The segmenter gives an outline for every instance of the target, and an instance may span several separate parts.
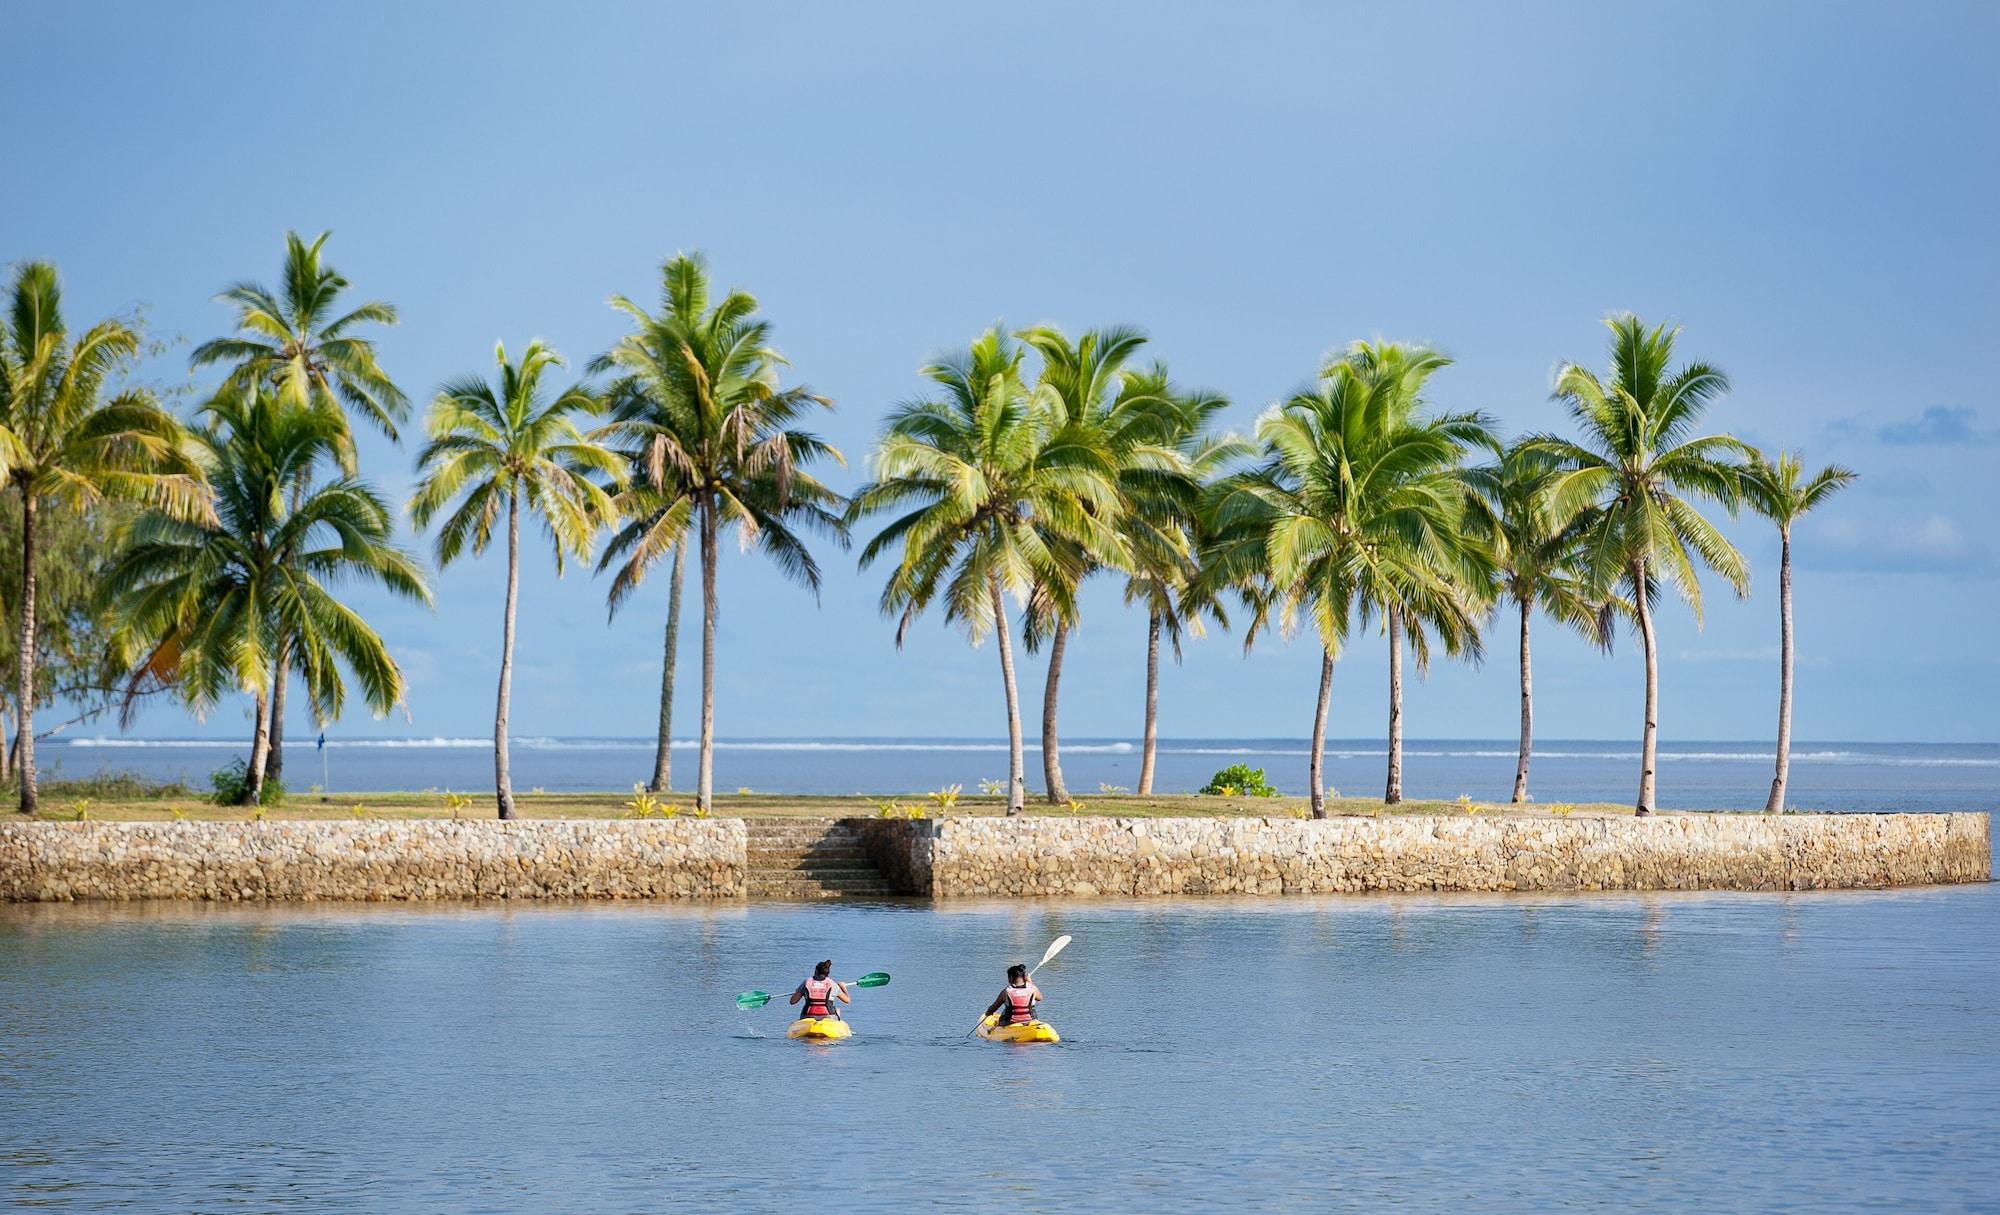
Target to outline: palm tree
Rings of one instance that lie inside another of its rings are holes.
[[[339,299],[350,283],[321,257],[329,232],[323,232],[309,243],[295,232],[287,232],[285,259],[277,292],[251,282],[234,284],[217,298],[237,309],[236,335],[203,343],[190,355],[193,367],[224,365],[231,368],[226,384],[241,390],[263,382],[292,404],[319,409],[338,421],[336,452],[342,470],[355,472],[353,441],[348,426],[348,410],[360,414],[393,440],[409,409],[406,397],[380,368],[374,342],[353,332],[367,324],[395,325],[397,311],[387,302],[371,301],[349,309]],[[281,637],[275,651],[272,716],[271,778],[282,777],[287,673],[293,664],[289,640]],[[308,490],[306,481],[293,485],[294,502]]]
[[[1695,508],[1695,499],[1713,500],[1733,510],[1741,495],[1742,467],[1737,461],[1751,450],[1733,436],[1693,434],[1707,408],[1729,388],[1722,370],[1702,361],[1670,367],[1679,329],[1664,324],[1648,328],[1630,313],[1609,317],[1611,368],[1604,378],[1575,363],[1559,367],[1553,398],[1565,404],[1582,433],[1580,442],[1552,435],[1530,436],[1523,448],[1555,461],[1548,491],[1549,508],[1557,518],[1594,506],[1598,513],[1580,541],[1588,584],[1600,592],[1624,583],[1638,624],[1645,659],[1645,693],[1640,783],[1634,813],[1647,816],[1655,807],[1658,711],[1658,671],[1654,610],[1661,578],[1673,584],[1699,621],[1703,609],[1696,562],[1722,575],[1741,595],[1747,593],[1749,570],[1740,552]]]
[[[1595,511],[1588,508],[1564,519],[1551,516],[1545,496],[1550,470],[1546,460],[1516,444],[1497,463],[1473,471],[1473,479],[1483,493],[1482,534],[1492,544],[1501,599],[1516,606],[1519,616],[1520,734],[1512,803],[1527,803],[1533,728],[1533,706],[1530,625],[1536,607],[1608,651],[1613,641],[1612,612],[1628,606],[1615,597],[1595,594],[1581,565],[1580,542],[1594,521]]]
[[[1173,411],[1164,374],[1151,376],[1130,374],[1125,367],[1147,340],[1141,330],[1122,326],[1087,331],[1074,342],[1052,325],[1023,330],[1015,336],[1039,353],[1043,364],[1034,391],[1044,396],[1061,421],[1091,432],[1117,468],[1121,490],[1153,490],[1158,477],[1186,477],[1179,451],[1160,441],[1171,427],[1164,417]],[[1101,565],[1118,563],[1117,555],[1081,551],[1058,567],[1077,571],[1074,580],[1039,584],[1032,597],[1024,640],[1034,650],[1046,634],[1050,645],[1042,711],[1042,753],[1046,797],[1052,805],[1070,800],[1061,772],[1058,721],[1059,689],[1069,634],[1078,622],[1077,598],[1081,581]],[[1143,526],[1128,512],[1121,512],[1128,526]]]
[[[33,730],[37,636],[36,567],[37,511],[45,500],[56,500],[82,510],[106,499],[134,501],[182,519],[197,520],[213,517],[200,470],[182,448],[184,429],[144,391],[132,389],[112,393],[111,379],[132,364],[139,351],[139,335],[121,322],[106,319],[72,340],[62,317],[59,280],[52,264],[32,261],[18,268],[11,288],[9,323],[0,335],[0,477],[20,495],[22,514],[21,582],[18,603],[17,738],[17,775],[21,812],[31,814],[39,808]]]
[[[1745,469],[1742,484],[1744,495],[1753,509],[1777,525],[1781,539],[1781,561],[1780,565],[1781,681],[1774,778],[1765,809],[1771,814],[1784,811],[1788,778],[1794,660],[1791,561],[1791,530],[1796,521],[1854,480],[1858,474],[1839,466],[1827,466],[1807,479],[1799,455],[1780,451],[1775,461],[1754,453]]]
[[[770,324],[756,318],[757,300],[746,292],[732,290],[711,306],[706,260],[695,254],[675,256],[662,267],[662,300],[658,315],[619,295],[610,302],[633,322],[634,330],[592,365],[617,376],[608,391],[613,413],[602,434],[619,445],[627,462],[643,469],[646,496],[627,504],[639,512],[611,543],[626,559],[610,591],[612,610],[642,578],[647,567],[696,531],[702,559],[703,680],[697,798],[702,809],[712,808],[715,680],[716,574],[719,532],[733,524],[777,563],[783,573],[818,593],[819,569],[798,530],[803,525],[846,543],[839,496],[805,470],[823,457],[844,463],[837,449],[794,425],[813,409],[831,409],[831,402],[803,386],[781,387],[782,358],[770,344]]]
[[[1391,343],[1357,342],[1322,366],[1322,377],[1337,374],[1339,367],[1380,386],[1384,425],[1432,430],[1442,442],[1409,450],[1431,452],[1432,465],[1400,468],[1392,476],[1430,484],[1448,497],[1467,449],[1494,446],[1490,422],[1478,413],[1426,414],[1423,390],[1431,376],[1451,364],[1450,358],[1428,348]],[[1475,607],[1488,596],[1491,574],[1490,547],[1464,528],[1453,526],[1387,530],[1379,543],[1406,547],[1392,567],[1426,571],[1434,576],[1413,587],[1420,596],[1442,595],[1459,600],[1459,609],[1435,617],[1438,640],[1448,655],[1478,657],[1481,647]],[[1420,675],[1428,669],[1431,640],[1422,609],[1399,598],[1408,583],[1398,579],[1372,580],[1361,604],[1364,615],[1380,611],[1389,648],[1389,687],[1385,805],[1402,802],[1403,738],[1403,655],[1406,640]],[[1470,483],[1458,486],[1460,498],[1470,502]]]
[[[1130,467],[1120,477],[1128,502],[1119,526],[1130,556],[1123,598],[1128,605],[1144,605],[1147,617],[1147,650],[1141,764],[1136,790],[1141,797],[1152,793],[1157,749],[1160,650],[1164,636],[1177,663],[1182,659],[1182,635],[1205,636],[1205,617],[1226,628],[1228,621],[1219,594],[1200,577],[1198,555],[1203,543],[1201,508],[1203,491],[1221,468],[1248,452],[1239,439],[1209,435],[1208,424],[1227,404],[1226,397],[1207,391],[1181,392],[1170,385],[1164,365],[1158,366],[1132,377],[1153,382],[1132,384],[1128,390],[1162,402],[1155,442],[1176,452],[1178,464],[1141,477]]]
[[[193,446],[215,492],[216,518],[196,523],[151,513],[134,525],[130,544],[112,565],[102,585],[117,604],[122,623],[150,646],[139,672],[174,683],[197,712],[205,712],[229,689],[254,696],[255,722],[243,801],[255,805],[263,796],[272,744],[274,654],[282,638],[290,647],[315,715],[322,723],[339,717],[345,706],[346,686],[339,667],[350,667],[371,710],[384,715],[404,699],[405,680],[379,634],[327,589],[330,582],[361,579],[428,606],[431,597],[417,561],[392,543],[394,520],[386,500],[351,474],[314,484],[315,465],[337,456],[340,426],[329,414],[293,404],[262,385],[248,390],[226,389],[203,408],[208,425],[195,433]]]
[[[1354,619],[1366,620],[1374,605],[1393,604],[1409,623],[1452,639],[1470,654],[1479,651],[1473,602],[1449,570],[1429,559],[1443,535],[1461,529],[1466,519],[1465,485],[1452,466],[1484,422],[1475,415],[1416,421],[1401,412],[1402,388],[1395,375],[1357,362],[1342,362],[1317,382],[1261,416],[1255,434],[1266,455],[1256,466],[1218,481],[1206,507],[1213,535],[1204,563],[1204,578],[1242,591],[1253,609],[1246,646],[1276,610],[1281,628],[1291,633],[1301,614],[1309,616],[1321,650],[1321,669],[1309,757],[1312,816],[1324,818],[1323,748],[1334,666]]]
[[[899,545],[901,554],[880,598],[885,614],[898,615],[897,645],[916,616],[943,595],[946,620],[962,624],[975,645],[990,631],[999,651],[1009,727],[1008,814],[1020,814],[1026,802],[1022,734],[1006,598],[1026,599],[1038,586],[1072,586],[1082,576],[1081,553],[1120,553],[1123,543],[1116,529],[1122,505],[1116,465],[1096,435],[1064,412],[1049,393],[1031,393],[1022,381],[1022,351],[996,326],[980,336],[968,350],[938,359],[922,370],[940,394],[901,405],[890,416],[875,458],[875,480],[856,492],[849,517],[885,510],[902,511],[867,544],[859,557],[862,568]]]
[[[608,595],[609,614],[613,616],[659,553],[653,545],[662,545],[672,553],[654,764],[648,790],[661,793],[671,789],[672,715],[687,545],[684,538],[692,506],[688,496],[654,489],[649,478],[657,470],[647,469],[644,458],[630,459],[634,466],[629,485],[614,499],[618,515],[625,522],[607,544],[597,566],[600,572],[621,557],[625,559]]]
[[[624,475],[624,464],[614,453],[578,429],[577,417],[596,413],[601,403],[580,384],[548,396],[541,383],[549,369],[564,366],[561,356],[538,341],[530,343],[517,363],[509,363],[503,346],[496,345],[497,383],[470,375],[445,384],[433,401],[427,421],[429,439],[417,458],[420,481],[409,503],[413,519],[422,527],[449,507],[434,546],[439,567],[448,566],[467,550],[483,554],[504,508],[507,528],[507,566],[501,662],[495,713],[495,771],[498,817],[514,818],[508,740],[522,508],[540,515],[551,538],[559,577],[566,555],[586,556],[597,529],[613,515],[612,497],[590,478],[599,474],[615,482]]]

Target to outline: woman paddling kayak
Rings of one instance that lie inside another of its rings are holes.
[[[985,1024],[1000,1027],[1027,1024],[1036,1020],[1036,1007],[1043,995],[1029,977],[1029,971],[1025,965],[1015,964],[1007,970],[1007,984],[985,1012]]]
[[[796,1005],[804,1000],[805,1006],[801,1011],[801,1019],[841,1019],[836,1003],[851,1004],[851,999],[844,984],[830,979],[832,961],[825,960],[817,964],[812,977],[802,982],[789,997],[788,1003]]]

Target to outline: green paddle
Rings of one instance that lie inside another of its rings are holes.
[[[760,1008],[769,1003],[774,997],[771,993],[760,991],[750,991],[739,994],[735,999],[736,1004],[740,1009],[750,1010]],[[872,972],[844,985],[859,988],[874,988],[889,985],[892,976],[885,972]]]

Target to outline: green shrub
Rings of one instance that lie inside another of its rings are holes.
[[[1216,772],[1208,784],[1197,792],[1206,795],[1213,795],[1259,797],[1276,797],[1280,794],[1267,782],[1265,770],[1238,763]]]
[[[239,757],[212,772],[210,778],[213,791],[212,800],[216,805],[229,806],[242,804],[248,778],[246,761]],[[281,805],[285,801],[286,790],[282,780],[266,778],[260,795],[259,804],[263,806]]]

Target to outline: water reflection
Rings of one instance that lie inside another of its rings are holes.
[[[1158,1201],[1241,1209],[1405,1206],[1537,1211],[1574,1203],[1651,1208],[1977,1207],[2000,1190],[2000,1152],[1986,1131],[2000,1096],[1996,888],[1817,895],[1472,896],[866,906],[306,908],[0,908],[0,1202],[68,1209],[422,1210],[796,1209],[801,1191],[839,1195],[838,1209],[960,1208],[998,1200],[1028,1210],[1123,1210]],[[745,1014],[730,999],[743,988],[777,989],[829,954],[846,970],[891,970],[896,982],[856,1000],[854,1041],[817,1046],[784,1040],[782,1005]],[[963,1036],[1009,961],[1032,961],[1062,932],[1077,942],[1043,976],[1061,1046],[1006,1049]]]

